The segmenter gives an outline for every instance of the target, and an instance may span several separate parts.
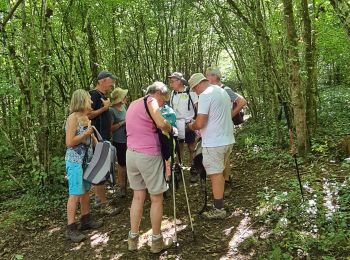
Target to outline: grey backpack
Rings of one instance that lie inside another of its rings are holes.
[[[94,126],[92,126],[95,132],[96,137],[99,142],[96,144],[92,158],[86,165],[84,172],[83,179],[93,184],[100,184],[106,181],[110,182],[113,185],[115,185],[115,172],[116,152],[116,148],[108,141],[103,141],[103,140],[100,134]]]

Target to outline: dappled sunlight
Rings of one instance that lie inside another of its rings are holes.
[[[51,235],[55,232],[57,232],[61,230],[63,228],[59,227],[54,227],[56,228],[53,228],[48,231],[49,235]]]
[[[244,217],[240,222],[236,229],[236,231],[233,235],[230,241],[228,246],[228,250],[226,255],[220,258],[220,259],[224,260],[229,259],[233,259],[233,258],[237,259],[236,257],[238,253],[238,247],[240,243],[241,243],[247,238],[253,235],[256,231],[252,229],[251,228],[251,219],[248,214],[244,214]],[[233,227],[230,228],[223,231],[226,235],[229,230],[231,232]]]
[[[86,243],[82,242],[80,243],[76,246],[69,250],[72,251],[77,251],[81,249],[81,247]]]
[[[174,237],[175,233],[174,222],[173,220],[165,219],[167,220],[163,220],[161,225],[163,237]],[[150,246],[151,245],[151,241],[150,237],[152,234],[152,229],[149,229],[149,230],[141,235],[140,235],[139,239],[138,248],[139,249],[147,244]],[[188,225],[183,225],[181,220],[177,219],[176,221],[177,227],[177,232],[184,230],[187,226]]]
[[[121,258],[124,254],[122,253],[118,253],[116,254],[109,259],[111,260],[117,260]]]
[[[91,242],[90,243],[91,247],[93,248],[99,245],[105,245],[109,241],[109,237],[108,232],[106,233],[101,233],[100,232],[93,234],[90,238]]]
[[[324,203],[323,203],[326,210],[326,219],[330,221],[332,219],[333,215],[339,207],[338,202],[338,193],[339,187],[335,184],[337,183],[332,183],[327,179],[323,178],[323,183]]]

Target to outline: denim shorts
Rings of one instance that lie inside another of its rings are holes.
[[[83,169],[81,164],[68,161],[66,161],[66,170],[68,181],[69,195],[82,195],[89,191],[91,184],[83,179]]]

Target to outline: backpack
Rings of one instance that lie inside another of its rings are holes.
[[[190,111],[190,105],[191,103],[195,114],[194,117],[195,119],[197,116],[197,110],[196,106],[195,106],[190,94],[190,88],[188,87],[187,86],[184,92],[178,92],[181,93],[185,93],[187,94],[189,98],[188,103],[188,111]],[[174,89],[171,93],[170,106],[173,107]]]
[[[244,114],[243,110],[242,110],[238,112],[232,119],[233,122],[235,126],[242,124],[244,121]],[[230,88],[224,85],[222,87],[229,95],[231,99],[231,97],[229,93],[231,90],[232,92],[234,91]],[[237,105],[236,100],[234,103],[233,101],[233,105],[232,109],[234,109]]]
[[[162,133],[162,132],[157,126],[155,122],[151,116],[147,105],[147,100],[148,96],[145,96],[144,99],[144,105],[147,112],[147,113],[153,122],[156,128],[156,131],[158,135],[161,147],[161,152],[163,160],[168,160],[171,156],[173,152],[173,142],[172,137],[169,133],[169,136],[166,135]]]
[[[115,172],[116,152],[116,148],[108,141],[103,141],[103,140],[100,134],[94,126],[92,126],[95,132],[98,142],[95,147],[93,155],[91,161],[87,163],[85,168],[83,178],[90,183],[95,185],[100,184],[106,181],[110,182],[113,185],[115,185]],[[87,151],[85,155],[87,157]]]

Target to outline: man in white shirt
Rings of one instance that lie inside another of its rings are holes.
[[[190,92],[189,87],[186,86],[187,82],[184,78],[182,74],[183,73],[175,72],[169,76],[170,84],[173,90],[171,93],[169,102],[176,114],[176,126],[178,130],[178,134],[179,144],[181,159],[183,159],[184,142],[186,143],[188,148],[189,154],[189,164],[192,165],[193,154],[195,146],[195,132],[185,128],[186,123],[190,122],[196,117],[197,109],[198,97],[196,93]],[[191,176],[191,182],[196,182],[196,176]],[[177,168],[180,166],[176,166]]]
[[[194,73],[189,80],[190,89],[199,95],[198,106],[198,112],[196,120],[188,125],[189,129],[194,130],[200,130],[202,139],[203,155],[203,165],[211,181],[214,200],[213,209],[207,212],[203,215],[209,219],[222,219],[226,217],[226,212],[223,206],[225,180],[223,174],[226,165],[231,153],[233,144],[235,142],[232,122],[231,117],[231,103],[230,98],[225,90],[218,86],[210,84],[202,73]]]
[[[226,90],[226,91],[230,97],[232,105],[231,108],[231,115],[232,119],[242,110],[247,103],[247,102],[244,97],[235,92],[230,88],[224,85],[221,81],[221,73],[219,69],[219,68],[214,67],[210,67],[206,69],[206,77],[208,80],[210,84],[217,85],[222,88]],[[229,161],[228,161],[223,173],[224,174],[225,182],[225,194],[231,189],[230,170]]]

